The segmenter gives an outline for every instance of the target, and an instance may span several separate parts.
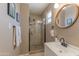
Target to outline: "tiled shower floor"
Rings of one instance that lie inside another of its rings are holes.
[[[31,45],[30,47],[30,51],[34,51],[42,49],[44,49],[44,48],[43,44],[38,44],[40,45]]]

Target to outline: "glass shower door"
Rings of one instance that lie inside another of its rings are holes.
[[[34,23],[36,22],[30,24],[30,51],[34,51],[39,50],[43,48],[43,44],[42,33],[42,24],[40,23]]]

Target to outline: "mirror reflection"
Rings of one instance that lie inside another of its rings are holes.
[[[78,9],[77,5],[73,4],[67,4],[69,5],[64,5],[58,12],[56,16],[56,22],[57,26],[61,28],[65,28],[70,27],[74,22],[75,24],[75,22],[78,17]]]

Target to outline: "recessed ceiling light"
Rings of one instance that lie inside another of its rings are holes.
[[[56,2],[54,5],[54,8],[58,8],[59,6],[58,2],[57,4]]]

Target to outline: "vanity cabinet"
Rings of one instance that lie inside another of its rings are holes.
[[[45,50],[44,51],[44,55],[47,56],[56,56],[56,55],[46,44],[44,48]]]
[[[44,55],[47,56],[79,56],[79,47],[69,44],[68,45],[67,47],[62,46],[60,42],[47,42],[46,44],[45,42],[44,49]]]

